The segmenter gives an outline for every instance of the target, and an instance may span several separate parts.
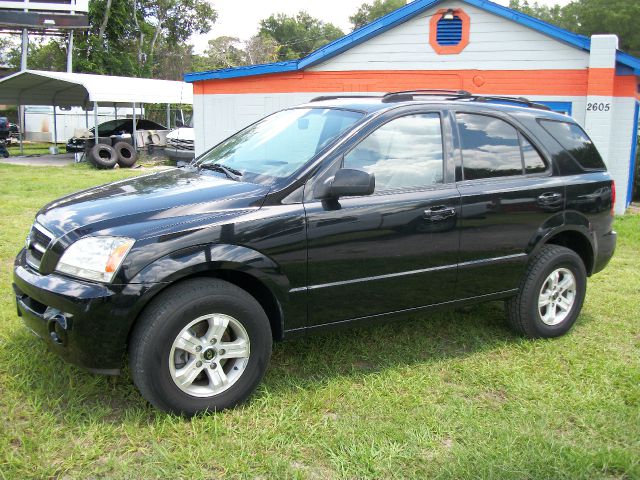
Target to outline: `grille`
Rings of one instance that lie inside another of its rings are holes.
[[[34,269],[39,270],[42,259],[43,256],[50,244],[53,238],[53,236],[37,224],[34,224],[30,232],[28,241],[26,246],[27,250],[27,261]]]
[[[167,138],[167,146],[179,150],[185,150],[194,151],[194,140],[187,140]]]

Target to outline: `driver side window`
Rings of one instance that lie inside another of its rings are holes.
[[[375,193],[387,190],[427,187],[443,183],[443,147],[440,115],[435,113],[408,115],[392,120],[373,132],[348,153],[344,157],[343,168],[359,169],[375,175],[376,182]]]

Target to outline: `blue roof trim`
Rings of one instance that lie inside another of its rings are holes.
[[[443,0],[416,0],[402,7],[383,16],[373,22],[362,27],[324,46],[305,57],[300,60],[299,68],[301,69],[313,66],[322,62],[351,48],[400,24],[405,22],[442,1]]]
[[[408,20],[443,1],[444,0],[414,0],[414,1],[324,46],[301,59],[275,63],[184,74],[184,80],[188,82],[212,79],[223,79],[302,70],[325,61],[343,52]],[[533,29],[572,46],[588,51],[590,50],[590,38],[563,29],[525,14],[494,3],[488,0],[460,0],[463,2]],[[616,58],[618,62],[633,69],[635,74],[640,75],[640,59],[618,50]]]
[[[189,82],[211,79],[220,79],[259,75],[271,73],[277,73],[298,70],[298,60],[273,63],[230,68],[218,70],[190,73],[184,75],[184,81]]]
[[[635,75],[640,75],[640,59],[629,54],[625,52],[618,51],[616,57],[617,62],[629,67],[633,69]]]

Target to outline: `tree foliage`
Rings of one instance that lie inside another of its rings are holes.
[[[177,79],[187,70],[192,56],[192,46],[187,43],[189,36],[208,32],[216,19],[216,13],[207,0],[90,0],[89,5],[89,27],[87,31],[75,34],[75,43],[73,55],[74,71],[100,74]],[[45,40],[35,39],[29,43],[28,68],[48,70],[65,70],[67,44],[63,40],[49,38]],[[20,62],[19,48],[13,46],[5,55],[10,66],[17,68]]]
[[[564,6],[555,5],[550,7],[536,2],[530,3],[526,0],[511,0],[509,7],[515,9],[568,30],[588,36],[595,34],[614,33],[619,37],[619,48],[633,55],[640,55],[640,30],[637,25],[640,17],[640,2],[633,0],[575,0]]]
[[[355,30],[405,5],[407,1],[403,0],[374,0],[373,4],[364,3],[359,7],[355,14],[349,17],[350,22]]]
[[[201,71],[236,67],[239,66],[269,63],[278,59],[278,44],[271,37],[256,35],[246,41],[242,41],[235,37],[224,36],[215,38],[208,41],[208,46],[203,55],[194,56],[192,66],[194,70]]]
[[[260,22],[259,36],[273,39],[279,45],[277,54],[278,60],[287,60],[300,58],[336,39],[344,36],[342,30],[330,23],[326,23],[309,15],[306,11],[301,11],[293,17],[281,13],[274,15]]]

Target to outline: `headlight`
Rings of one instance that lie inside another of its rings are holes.
[[[124,237],[98,236],[83,238],[72,244],[63,254],[57,265],[56,270],[73,276],[103,282],[110,282],[135,241]]]

